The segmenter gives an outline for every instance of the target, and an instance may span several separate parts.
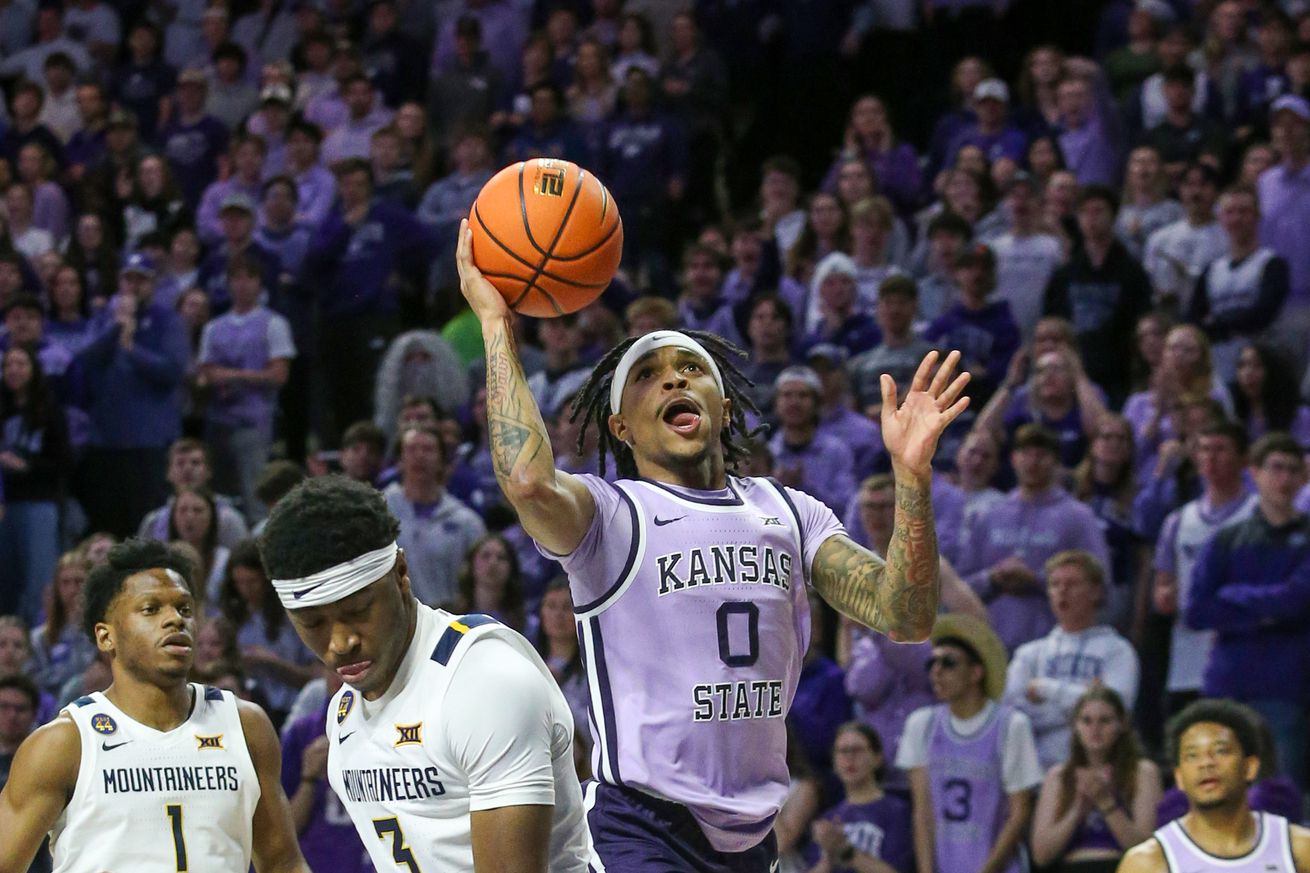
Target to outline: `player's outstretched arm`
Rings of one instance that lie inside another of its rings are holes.
[[[78,729],[66,715],[36,730],[19,748],[12,763],[8,780],[0,797],[0,873],[25,873],[39,850],[43,839],[67,804],[74,790],[81,757]]]
[[[514,343],[512,314],[500,292],[485,279],[471,259],[471,233],[465,219],[461,224],[457,252],[457,263],[462,291],[481,324],[486,358],[487,422],[491,456],[498,484],[516,511],[526,532],[545,548],[560,555],[572,552],[589,528],[596,507],[589,491],[576,477],[556,469],[547,429],[531,392]]]
[[[268,717],[259,706],[240,700],[238,704],[244,737],[259,781],[260,795],[252,820],[253,838],[252,843],[254,867],[258,873],[311,873],[301,853],[288,802],[280,782],[281,748],[277,735]]]
[[[934,373],[939,353],[932,351],[922,360],[903,403],[898,405],[895,383],[886,373],[881,377],[883,441],[891,456],[895,482],[895,515],[893,532],[885,562],[844,535],[828,539],[817,552],[811,572],[814,587],[834,609],[900,642],[920,642],[928,637],[939,602],[939,559],[931,499],[931,461],[943,430],[968,406],[968,398],[960,396],[970,377],[966,372],[952,378],[961,355],[953,351]]]

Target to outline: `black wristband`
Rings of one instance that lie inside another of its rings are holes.
[[[848,843],[844,849],[838,854],[837,860],[844,865],[849,864],[853,859],[857,851],[854,845]]]

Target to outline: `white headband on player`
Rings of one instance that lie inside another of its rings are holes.
[[[273,579],[271,583],[285,608],[291,610],[329,604],[342,599],[366,587],[376,581],[395,566],[399,545],[394,541],[385,547],[363,554],[351,560],[301,578],[291,579]]]
[[[610,401],[612,413],[616,414],[620,412],[623,389],[631,369],[638,360],[651,352],[664,347],[676,347],[692,352],[704,360],[712,377],[722,394],[726,393],[723,380],[718,367],[713,358],[701,344],[691,337],[678,331],[668,330],[658,330],[646,334],[635,341],[622,356],[616,368],[610,390]]]

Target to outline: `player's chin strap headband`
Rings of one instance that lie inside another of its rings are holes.
[[[285,608],[291,610],[333,603],[361,590],[376,581],[395,566],[398,553],[398,544],[394,541],[387,546],[361,555],[353,559],[302,578],[290,579],[273,579],[271,583]]]
[[[612,413],[619,414],[622,395],[630,370],[639,359],[651,352],[664,347],[672,347],[681,348],[691,352],[703,359],[721,394],[725,394],[725,386],[717,364],[707,350],[693,338],[679,331],[667,330],[658,330],[646,334],[636,340],[622,356],[615,370],[610,389],[610,403]]]

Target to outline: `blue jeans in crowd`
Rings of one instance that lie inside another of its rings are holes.
[[[9,595],[3,599],[13,604],[29,623],[35,624],[42,611],[42,598],[45,587],[52,582],[60,554],[59,505],[52,501],[19,501],[5,504],[3,518],[0,522],[0,587]]]

